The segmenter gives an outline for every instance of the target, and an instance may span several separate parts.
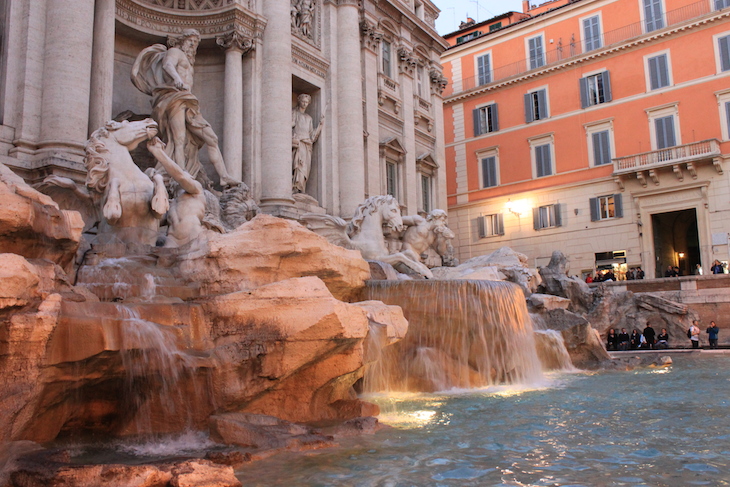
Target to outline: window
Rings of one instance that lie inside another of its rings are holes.
[[[613,194],[590,199],[591,221],[596,221],[623,217],[622,200],[622,194]]]
[[[457,37],[456,43],[459,44],[476,38],[480,36],[481,32],[479,31],[475,31],[473,32],[460,37]]]
[[[423,211],[429,213],[432,209],[432,177],[421,173],[421,189],[422,207]]]
[[[724,8],[730,7],[730,0],[715,0],[715,8],[716,10],[720,10]]]
[[[726,139],[730,139],[730,102],[725,102],[724,105],[725,111],[726,133]]]
[[[536,174],[537,178],[552,175],[551,152],[551,144],[547,144],[539,145],[534,147],[534,151],[536,168]]]
[[[499,129],[498,111],[496,102],[488,105],[478,108],[473,111],[474,123],[474,135],[476,136],[492,132],[498,131]]]
[[[391,77],[392,73],[391,66],[391,44],[387,41],[382,41],[382,73],[386,76]]]
[[[397,167],[395,163],[390,162],[386,162],[386,188],[387,194],[393,196],[397,198],[397,185],[398,181],[397,176]]]
[[[650,32],[664,27],[663,11],[662,6],[662,0],[643,0],[644,19],[646,32]]]
[[[668,63],[668,58],[667,54],[662,54],[657,56],[647,58],[649,78],[649,86],[650,90],[654,90],[665,87],[670,85]]]
[[[489,26],[489,31],[491,32],[499,29],[502,27],[502,23],[500,22],[498,22]],[[726,0],[729,1],[730,1],[730,0]]]
[[[524,95],[525,115],[526,123],[544,119],[548,117],[547,96],[546,89],[541,89],[526,94]]]
[[[730,140],[730,90],[725,90],[724,92],[716,93],[719,111],[719,116],[721,128],[721,138],[724,140]]]
[[[559,204],[553,204],[534,208],[533,209],[533,225],[535,230],[562,226],[561,210],[563,205]]]
[[[478,81],[479,85],[487,84],[491,82],[491,62],[489,53],[481,56],[477,57],[477,61]]]
[[[487,188],[497,186],[498,182],[497,160],[496,156],[492,156],[482,157],[481,162],[482,188]]]
[[[593,152],[593,162],[595,166],[609,164],[611,163],[610,131],[606,130],[591,133],[591,140]]]
[[[584,42],[584,47],[586,52],[592,50],[602,47],[601,34],[600,29],[599,16],[597,15],[583,20]]]
[[[663,149],[677,145],[676,142],[674,127],[674,116],[672,115],[656,118],[654,120],[656,139],[656,147],[658,150]]]
[[[579,80],[579,83],[582,108],[608,102],[612,100],[611,91],[610,76],[608,70],[594,75],[584,77]]]
[[[478,219],[478,226],[479,238],[483,238],[493,236],[504,235],[503,215],[501,213],[497,214],[493,214],[481,216]]]
[[[418,65],[416,69],[416,81],[417,95],[422,98],[425,98],[425,94],[424,85],[423,81],[425,77],[424,72],[424,66]]]
[[[720,71],[726,71],[730,70],[730,35],[718,38],[718,51],[719,57]],[[730,0],[726,1],[730,2]]]
[[[542,36],[539,36],[528,39],[528,46],[530,69],[535,69],[545,65],[545,59],[544,55],[543,46]]]

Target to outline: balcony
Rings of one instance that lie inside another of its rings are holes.
[[[622,189],[621,176],[634,175],[645,188],[647,184],[647,175],[657,186],[659,182],[658,171],[663,168],[671,168],[679,181],[684,181],[684,169],[695,179],[697,179],[696,164],[700,162],[711,162],[719,174],[723,173],[720,160],[720,142],[715,138],[701,141],[612,159],[614,166],[614,175]]]
[[[655,21],[653,30],[649,30],[644,22],[637,22],[603,33],[599,36],[586,40],[580,39],[580,35],[571,34],[569,39],[558,38],[556,48],[543,52],[541,56],[533,59],[526,58],[516,62],[494,68],[487,75],[465,78],[461,80],[461,87],[458,83],[450,82],[444,93],[445,98],[458,95],[526,74],[531,71],[538,71],[556,65],[576,59],[591,52],[597,52],[645,35],[650,35],[652,31],[656,31],[702,17],[713,11],[710,3],[706,0],[699,1],[665,13]]]

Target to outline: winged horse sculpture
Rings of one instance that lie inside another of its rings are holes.
[[[406,250],[395,253],[389,254],[383,233],[383,225],[387,225],[397,232],[401,232],[404,226],[398,202],[392,195],[382,195],[368,198],[365,202],[358,206],[352,219],[349,223],[338,217],[310,213],[302,216],[307,228],[324,237],[332,243],[350,249],[359,250],[365,259],[385,262],[394,266],[400,264],[427,278],[433,278],[432,272],[420,260],[419,256],[412,250]]]

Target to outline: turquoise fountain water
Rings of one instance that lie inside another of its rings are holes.
[[[369,396],[384,409],[380,419],[393,427],[373,435],[344,441],[339,448],[302,455],[287,454],[248,466],[238,476],[246,486],[649,486],[726,485],[730,482],[730,425],[726,419],[730,402],[729,383],[730,356],[717,355],[708,357],[676,356],[673,367],[622,372],[550,374],[544,387],[497,386],[460,394],[385,394]]]

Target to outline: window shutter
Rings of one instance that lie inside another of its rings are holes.
[[[533,115],[532,100],[532,93],[528,93],[524,95],[525,120],[527,124],[534,121]]]
[[[542,150],[543,146],[537,146],[534,148],[535,154],[536,171],[535,172],[537,177],[541,177],[545,175],[543,171],[543,152]]]
[[[562,226],[562,211],[565,204],[556,204],[552,206],[554,206],[555,226],[558,227]]]
[[[729,133],[728,138],[730,138],[730,102],[726,102],[725,104],[726,114],[727,123],[728,135]]]
[[[494,157],[490,157],[488,162],[489,170],[490,186],[496,186],[497,184],[496,165],[496,158]]]
[[[674,140],[672,116],[668,116],[655,119],[655,125],[657,149],[664,149],[675,145]]]
[[[537,207],[533,208],[533,227],[536,231],[540,229],[539,208],[540,207]]]
[[[497,228],[495,233],[498,235],[503,235],[505,234],[504,229],[503,214],[499,213],[496,215],[497,219]]]
[[[620,194],[615,194],[613,195],[614,199],[614,208],[615,218],[619,218],[623,217],[622,196],[622,194],[618,193]]]
[[[493,131],[499,131],[498,107],[496,103],[490,106],[491,113],[492,117]]]
[[[648,59],[649,68],[650,84],[650,89],[653,90],[659,88],[658,58],[656,57]]]
[[[477,57],[478,69],[478,76],[479,84],[481,85],[489,83],[491,80],[490,60],[490,56],[488,54]]]
[[[486,236],[486,230],[485,217],[480,215],[477,219],[478,233],[478,237],[481,238],[485,238]]]
[[[538,100],[538,105],[539,119],[544,119],[548,117],[547,104],[546,94],[546,90],[542,89],[537,92]]]
[[[605,71],[601,73],[603,82],[604,99],[606,103],[612,101],[612,95],[610,77],[609,71]]]
[[[657,67],[659,74],[659,87],[669,86],[667,55],[662,55],[657,58]]]
[[[473,116],[474,132],[474,136],[478,136],[482,134],[480,124],[480,108],[479,110],[478,108],[473,110]]]
[[[594,165],[598,165],[607,164],[611,162],[609,131],[602,131],[592,134]]]
[[[585,77],[579,79],[579,86],[581,105],[582,108],[585,108],[589,106],[588,97],[588,79]]]
[[[730,70],[730,36],[726,36],[718,39],[720,55],[721,65],[721,71],[726,71]]]
[[[591,221],[596,221],[600,220],[599,211],[599,203],[598,198],[590,198],[589,200],[591,219]]]

